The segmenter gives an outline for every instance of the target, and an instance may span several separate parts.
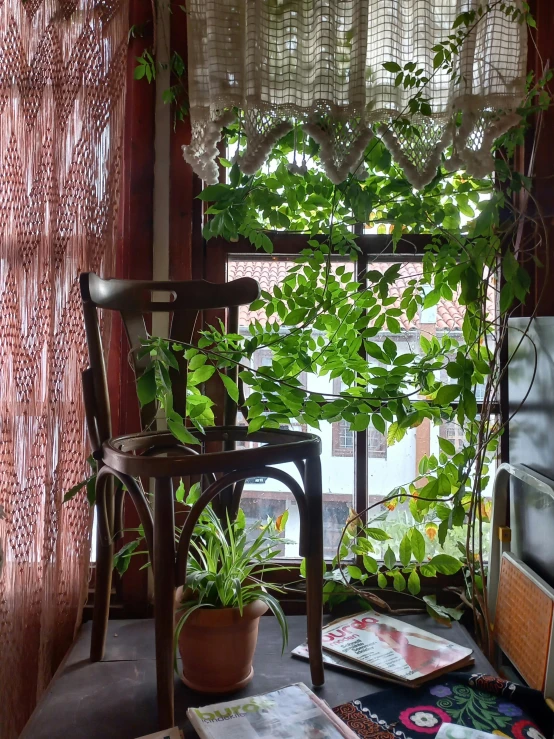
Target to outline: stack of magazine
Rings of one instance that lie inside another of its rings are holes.
[[[323,629],[324,664],[368,677],[414,687],[448,672],[473,664],[472,650],[402,621],[371,611],[335,621]],[[308,660],[308,649],[304,643],[292,651],[293,656]]]
[[[192,708],[187,711],[188,718],[201,739],[357,739],[357,735],[350,729],[334,714],[330,708],[301,682],[260,696],[242,698],[231,701],[198,708]]]

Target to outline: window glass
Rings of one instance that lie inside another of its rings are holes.
[[[320,436],[322,443],[323,514],[324,520],[324,555],[329,559],[335,556],[340,536],[350,511],[354,506],[354,457],[351,449],[344,455],[334,455],[337,428],[340,424],[321,422],[319,431],[296,424],[288,427],[294,430],[308,431]],[[283,557],[298,557],[299,523],[298,510],[292,495],[284,485],[274,480],[258,478],[246,481],[242,502],[249,524],[264,520],[269,516],[275,517],[288,509],[289,515],[285,536],[296,543],[283,545]],[[257,280],[263,290],[269,291],[283,280],[293,261],[267,260],[251,260],[242,258],[228,260],[228,281],[248,275]],[[332,380],[304,373],[298,378],[305,388],[319,392],[334,392]],[[248,326],[252,320],[265,321],[264,311],[251,311],[245,305],[239,312],[239,331],[244,334],[248,333]],[[253,366],[256,368],[270,362],[270,351],[258,350],[253,357]],[[300,482],[298,471],[292,463],[280,466]],[[353,444],[353,434],[347,426],[342,439],[345,444]],[[246,441],[245,446],[250,446],[254,443]],[[246,423],[241,417],[238,423]],[[348,269],[354,268],[349,262]]]

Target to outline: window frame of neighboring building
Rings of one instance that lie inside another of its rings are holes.
[[[332,457],[353,457],[355,453],[355,431],[351,431],[349,422],[344,420],[332,423]],[[367,449],[368,458],[373,459],[387,459],[387,442],[386,435],[372,427],[367,429],[368,444]],[[341,392],[342,386],[339,378],[333,379],[333,394],[337,395]],[[341,441],[344,434],[352,434],[352,445],[346,445]]]

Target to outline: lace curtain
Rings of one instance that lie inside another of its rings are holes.
[[[85,476],[87,448],[79,372],[86,366],[86,351],[77,275],[84,270],[113,272],[123,137],[123,111],[128,25],[127,0],[5,0],[0,7],[0,506],[4,512],[0,525],[0,637],[0,737],[10,739],[17,736],[72,641],[87,592],[91,513],[84,495],[62,505],[64,493]]]
[[[454,69],[461,80],[457,85],[445,70],[433,70],[434,46],[448,38],[458,14],[486,6],[484,0],[187,0],[189,89],[193,136],[191,145],[183,148],[184,157],[207,183],[217,182],[216,147],[223,126],[234,120],[233,107],[241,110],[241,125],[248,142],[238,161],[244,173],[253,173],[263,164],[275,142],[292,128],[294,120],[321,145],[321,161],[332,182],[339,183],[352,171],[363,177],[360,164],[364,150],[373,135],[380,135],[414,186],[422,187],[434,177],[442,153],[452,145],[451,169],[466,168],[472,175],[483,176],[494,168],[490,152],[492,141],[519,120],[514,112],[525,91],[526,53],[526,26],[508,18],[498,3],[491,3],[493,11],[485,13],[463,44]],[[429,80],[423,95],[431,100],[432,116],[409,115],[408,102],[417,90],[394,85],[398,73],[382,66],[393,61],[402,68],[413,61]],[[394,122],[400,116],[408,117],[418,130],[407,135],[406,130]],[[518,0],[505,3],[521,7]]]

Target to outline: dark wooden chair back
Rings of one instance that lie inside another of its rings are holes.
[[[145,370],[149,361],[148,356],[139,358],[139,350],[148,334],[146,318],[150,313],[169,313],[169,339],[191,343],[200,311],[212,309],[224,309],[228,310],[227,323],[230,332],[237,332],[239,307],[251,303],[259,296],[259,284],[251,278],[242,278],[225,284],[216,284],[205,281],[144,281],[101,278],[93,273],[83,273],[80,278],[80,285],[90,366],[83,374],[83,385],[91,445],[94,452],[112,436],[110,406],[106,372],[99,327],[98,309],[120,312],[129,343],[130,357],[137,377]],[[181,352],[178,357],[179,371],[172,370],[174,382],[173,389],[175,410],[184,416],[186,409],[186,360]],[[152,403],[141,409],[141,428],[148,428],[155,422],[156,406]],[[225,423],[235,423],[237,409],[228,403],[225,408]],[[236,380],[237,369],[229,373]]]

